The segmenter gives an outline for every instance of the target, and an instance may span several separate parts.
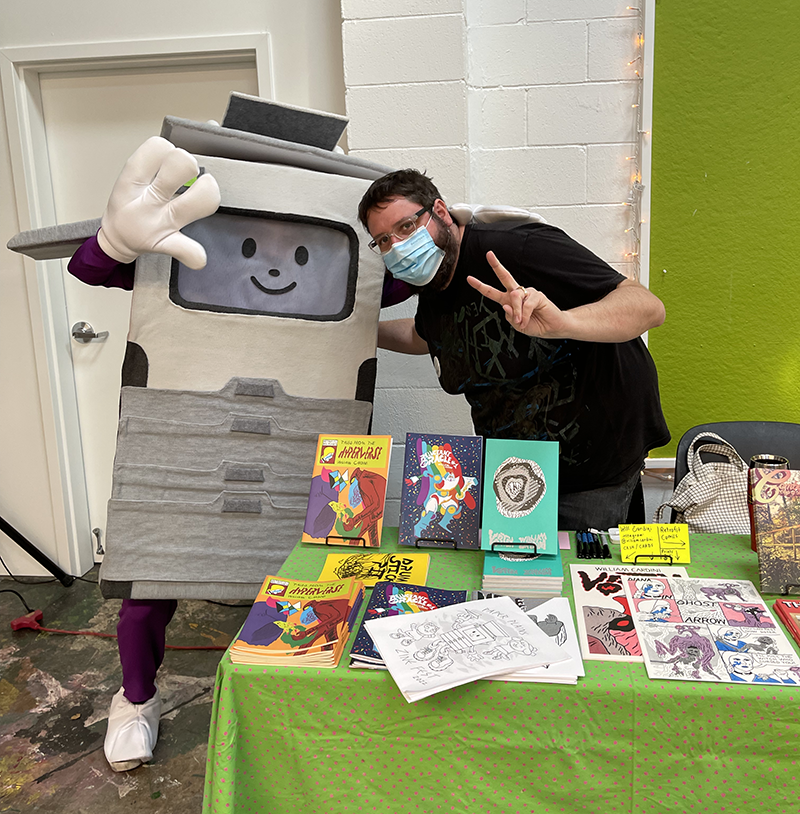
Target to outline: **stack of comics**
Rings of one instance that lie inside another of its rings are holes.
[[[484,558],[484,565],[482,587],[484,591],[517,597],[548,598],[561,595],[563,584],[563,567],[559,550],[549,554],[529,554],[518,552],[508,552],[486,551]]]
[[[328,582],[303,581],[267,576],[241,631],[229,650],[231,661],[238,664],[285,665],[304,665],[329,668],[337,666],[344,650],[364,598],[364,584],[352,578]]]
[[[445,590],[423,585],[384,581],[380,581],[375,584],[362,621],[355,638],[350,655],[350,667],[378,669],[387,669],[382,657],[364,623],[368,620],[407,614],[415,615],[415,621],[419,621],[417,614],[429,611],[434,609],[465,602],[468,598],[466,590]]]
[[[776,622],[765,602],[750,581],[695,578],[684,579],[665,577],[653,581],[661,584],[658,599],[645,598],[637,588],[636,580],[625,576],[624,583],[649,678],[655,679],[784,685],[797,687],[800,683],[800,660]]]

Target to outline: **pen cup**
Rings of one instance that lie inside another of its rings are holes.
[[[789,465],[788,459],[782,456],[767,454],[754,455],[750,458],[749,469],[769,470],[788,469]],[[754,520],[753,481],[754,480],[752,472],[748,472],[748,509],[750,522],[751,536],[751,549],[757,552],[757,544]]]

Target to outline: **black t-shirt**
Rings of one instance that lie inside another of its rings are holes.
[[[496,288],[503,288],[485,258],[491,249],[520,285],[538,288],[562,310],[597,301],[617,287],[624,277],[557,228],[544,224],[505,222],[490,224],[472,223],[466,227],[453,280],[444,292],[421,292],[415,319],[417,333],[426,340],[443,390],[452,394],[463,393],[471,406],[475,431],[486,437],[559,441],[560,447],[560,490],[565,493],[616,485],[634,474],[649,450],[668,442],[670,436],[661,410],[655,366],[641,338],[622,343],[600,343],[528,337],[513,330],[500,306],[481,295],[465,281],[469,274]]]

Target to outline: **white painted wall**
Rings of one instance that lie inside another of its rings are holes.
[[[133,4],[80,0],[72,3],[38,0],[34,16],[29,3],[13,0],[0,5],[0,47],[158,37],[217,35],[269,31],[272,39],[275,98],[284,102],[344,113],[351,117],[347,140],[352,153],[393,166],[427,168],[448,201],[513,204],[535,209],[624,272],[629,272],[626,201],[630,184],[630,156],[635,136],[633,58],[637,21],[626,0],[347,0],[332,0],[242,0],[232,3],[197,0],[189,6],[176,0],[141,0]],[[53,533],[53,513],[35,368],[33,335],[39,328],[29,314],[22,258],[0,249],[0,514],[44,548]],[[407,429],[471,433],[471,422],[464,401],[440,391],[428,359],[381,354],[374,430],[403,439]],[[4,194],[0,198],[0,241],[3,246],[18,229],[14,201]],[[0,553],[15,573],[40,573],[38,568],[0,535]],[[9,149],[5,128],[0,126],[0,189],[11,190]],[[396,449],[387,519],[396,520],[402,452]],[[414,306],[407,303],[385,312],[387,317],[412,315]]]
[[[27,46],[193,37],[269,32],[271,37],[273,89],[276,99],[296,105],[344,113],[340,9],[334,0],[237,0],[231,3],[203,0],[187,3],[176,0],[139,0],[135,3],[39,0],[33,5],[22,0],[8,0],[0,5],[0,49]],[[0,122],[0,256],[0,502],[0,514],[49,556],[54,558],[55,526],[64,520],[54,516],[58,499],[51,491],[51,475],[45,449],[45,433],[49,431],[41,410],[35,358],[36,337],[42,334],[35,308],[29,309],[25,267],[22,258],[3,247],[20,228],[16,214],[6,122]],[[0,533],[0,555],[13,573],[26,575],[46,573]],[[221,109],[209,115],[218,118],[225,112]]]
[[[639,19],[629,0],[411,0],[342,0],[344,64],[350,153],[395,167],[409,166],[427,170],[448,202],[516,205],[535,210],[623,272],[631,275],[628,198],[632,183],[631,161],[637,131],[635,109],[638,82],[631,61],[635,58]],[[375,432],[391,433],[397,441],[387,515],[390,521],[397,516],[403,440],[407,431],[473,432],[464,400],[441,393],[428,357],[404,357],[380,351]],[[383,312],[386,319],[414,315],[413,301]]]

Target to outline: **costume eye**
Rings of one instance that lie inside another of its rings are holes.
[[[253,256],[256,251],[257,245],[255,240],[251,238],[248,238],[243,241],[241,250],[244,257],[249,258]]]
[[[295,262],[299,265],[304,265],[308,262],[309,258],[309,253],[306,247],[301,245],[296,249],[295,254]]]

